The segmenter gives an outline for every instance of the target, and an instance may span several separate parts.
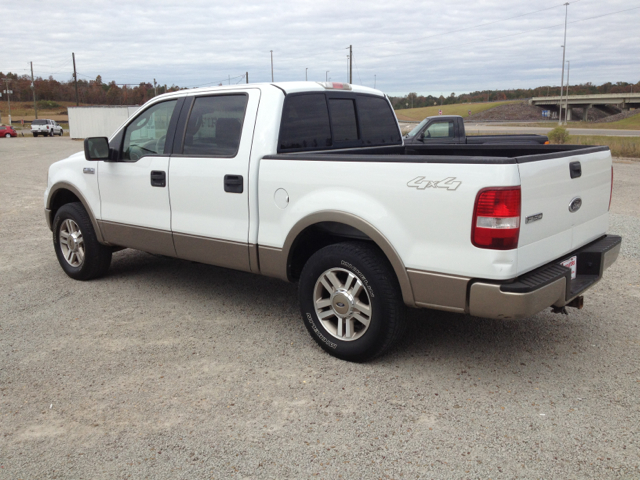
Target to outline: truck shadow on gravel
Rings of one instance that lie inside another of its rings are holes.
[[[590,321],[595,313],[588,314],[572,310],[569,316],[553,314],[548,310],[533,317],[517,320],[484,319],[460,314],[424,309],[407,309],[407,332],[394,350],[370,363],[378,364],[393,363],[414,363],[422,357],[425,363],[457,361],[486,363],[495,361],[507,365],[515,361],[518,366],[525,357],[541,363],[573,354],[580,345],[585,345],[596,327]],[[292,342],[315,350],[317,354],[324,355],[310,338],[301,320],[297,297],[297,285],[266,277],[238,271],[130,250],[115,253],[109,274],[101,281],[131,284],[151,290],[165,291],[189,296],[184,300],[199,303],[204,302],[215,310],[217,306],[240,316],[239,321],[264,325],[266,330],[288,331]],[[270,324],[265,325],[265,316]]]

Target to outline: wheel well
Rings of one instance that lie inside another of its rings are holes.
[[[311,256],[320,249],[332,244],[339,243],[348,240],[357,240],[370,242],[375,245],[375,242],[366,234],[354,227],[338,222],[320,222],[305,228],[296,238],[290,250],[287,266],[287,272],[288,278],[292,281],[297,281],[300,277],[303,267]]]
[[[61,189],[56,191],[51,201],[49,208],[51,211],[51,219],[53,220],[58,209],[64,205],[70,203],[76,202],[80,202],[80,200],[75,194],[70,191],[66,189]]]

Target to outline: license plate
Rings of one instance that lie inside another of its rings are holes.
[[[577,256],[574,256],[560,263],[566,267],[571,269],[571,278],[572,280],[576,278],[577,270]]]

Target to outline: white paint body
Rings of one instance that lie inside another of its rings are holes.
[[[567,157],[516,164],[422,163],[276,160],[262,158],[276,153],[280,122],[285,96],[280,88],[270,84],[189,90],[161,96],[142,107],[140,112],[157,101],[188,95],[213,95],[217,93],[247,92],[249,96],[239,151],[235,158],[144,157],[135,164],[88,162],[81,153],[51,166],[48,187],[60,181],[70,183],[85,195],[95,215],[99,219],[200,236],[277,248],[282,248],[292,227],[307,216],[329,210],[354,215],[374,226],[398,252],[405,268],[481,279],[508,280],[546,264],[605,234],[607,229],[611,174],[611,157],[609,152],[572,155],[570,161],[581,161],[583,173],[580,179],[569,179]],[[501,186],[522,186],[522,211],[519,246],[515,249],[504,251],[477,248],[470,243],[474,202],[480,188]],[[434,182],[451,177],[462,183],[455,190],[443,188],[411,188],[406,184],[420,175]],[[239,174],[245,177],[243,194],[224,193],[222,186],[224,174]],[[155,189],[149,187],[149,170],[167,170],[167,188]],[[280,84],[288,93],[303,91],[324,91],[322,87],[311,82]],[[583,208],[575,213],[568,212],[569,201],[576,196],[582,196]],[[527,224],[524,217],[543,212],[543,220]],[[375,90],[353,86],[356,93],[383,94]],[[84,167],[96,167],[96,175],[82,175]]]

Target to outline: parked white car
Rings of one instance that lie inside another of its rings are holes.
[[[85,150],[50,166],[44,200],[45,212],[60,265],[70,277],[84,281],[107,273],[113,250],[125,247],[299,282],[301,317],[311,336],[329,353],[345,360],[364,361],[388,350],[403,332],[405,307],[440,309],[482,317],[513,319],[533,315],[546,308],[565,313],[565,307],[582,307],[583,293],[597,282],[618,256],[622,238],[606,234],[612,190],[612,161],[609,148],[559,145],[404,145],[391,105],[382,92],[368,88],[334,83],[293,82],[184,90],[156,97],[145,105],[110,138],[86,138]]]
[[[34,137],[36,137],[39,135],[48,136],[52,136],[56,135],[63,136],[63,128],[56,121],[48,119],[37,119],[32,121],[31,126],[31,131]]]

